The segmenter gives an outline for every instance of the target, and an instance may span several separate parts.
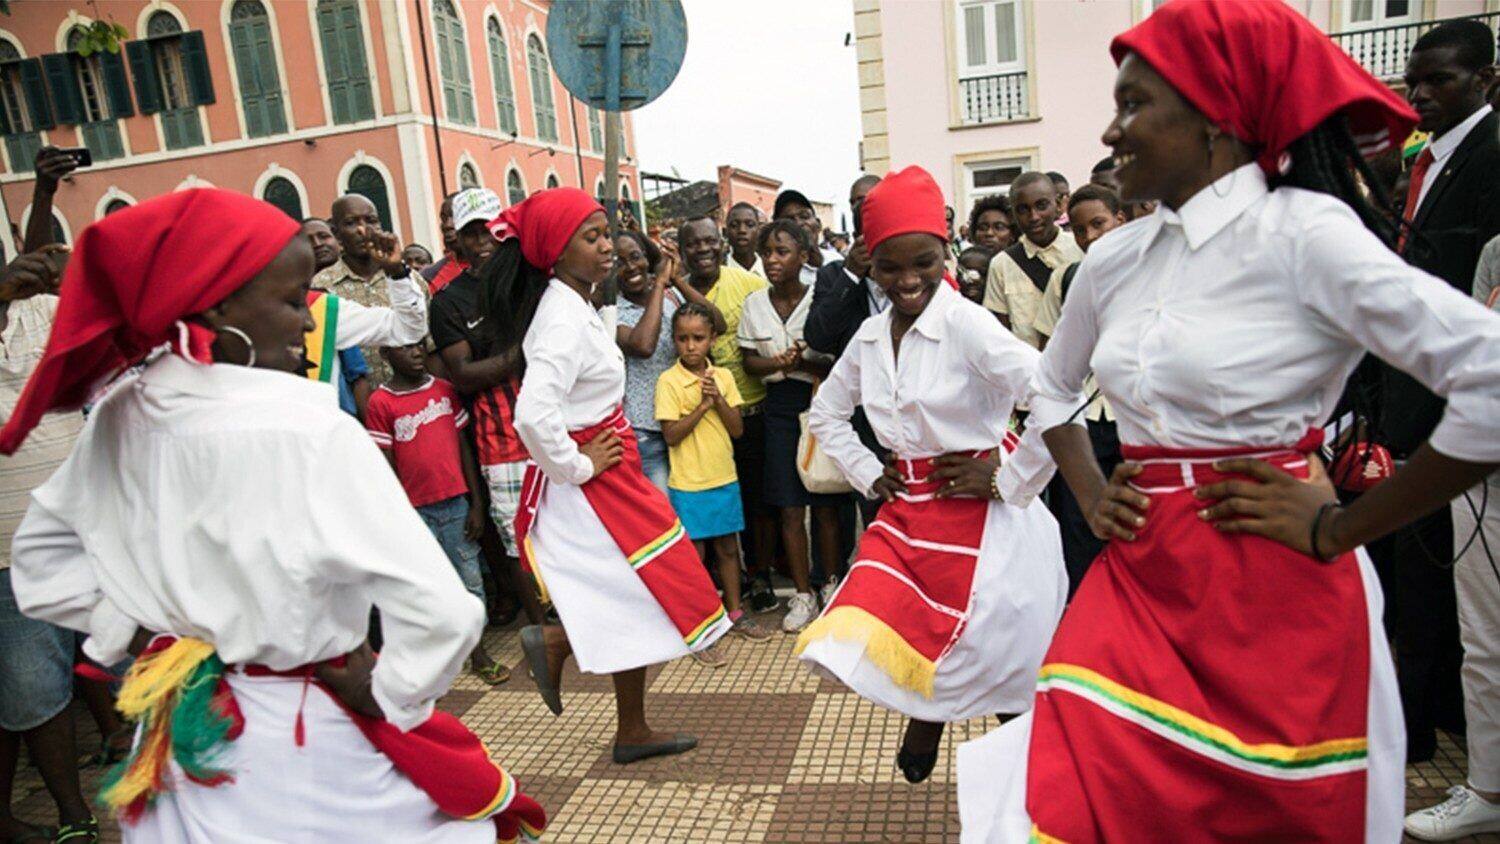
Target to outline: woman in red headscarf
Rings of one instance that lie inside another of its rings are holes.
[[[0,452],[13,453],[44,412],[81,404],[116,372],[145,359],[144,369],[106,388],[67,461],[37,491],[14,540],[12,574],[20,607],[29,615],[88,633],[83,652],[100,664],[113,664],[151,640],[124,680],[118,706],[140,726],[132,756],[108,776],[101,798],[120,813],[126,841],[236,840],[252,832],[271,840],[489,842],[538,833],[543,815],[455,718],[432,711],[480,634],[483,617],[362,428],[338,408],[329,385],[301,378],[314,254],[295,223],[268,203],[227,191],[201,188],[147,201],[86,228],[67,268],[48,348],[0,436]],[[386,643],[377,663],[364,642],[372,604],[381,611]]]
[[[1008,332],[982,308],[963,298],[945,272],[947,225],[942,194],[928,172],[914,166],[886,177],[868,193],[861,208],[864,238],[872,257],[871,277],[892,301],[887,312],[864,322],[813,400],[808,425],[822,447],[859,492],[885,502],[862,538],[855,561],[832,601],[798,639],[800,657],[872,701],[911,718],[896,763],[910,783],[923,781],[932,772],[945,723],[979,716],[1019,714],[1030,707],[1037,668],[1064,605],[1066,584],[1057,524],[1044,507],[1007,504],[1021,476],[1012,460],[1016,442],[1006,426],[1033,373],[1040,355]],[[878,439],[896,457],[884,468],[861,443],[849,419],[862,406]],[[973,488],[962,485],[941,468],[948,460],[999,457]],[[1044,449],[1033,444],[1030,463],[1047,463]]]
[[[645,667],[709,647],[731,625],[711,580],[664,494],[645,478],[632,429],[623,416],[624,361],[613,332],[592,305],[592,294],[613,270],[613,245],[603,208],[582,190],[561,188],[543,191],[506,210],[490,227],[502,243],[480,272],[487,289],[496,349],[522,351],[524,372],[515,411],[516,429],[536,465],[528,470],[516,525],[523,560],[555,607],[563,624],[522,629],[523,649],[542,698],[556,715],[562,712],[559,684],[563,663],[570,654],[584,672],[613,675],[619,717],[612,758],[619,764],[691,750],[697,743],[692,736],[656,733],[647,723],[644,710]]]
[[[1034,712],[961,753],[960,770],[995,753],[989,789],[960,790],[966,841],[1395,841],[1401,838],[1404,736],[1390,652],[1381,627],[1381,592],[1361,545],[1442,505],[1489,474],[1500,459],[1500,320],[1440,281],[1403,263],[1390,249],[1397,233],[1365,196],[1382,194],[1361,158],[1405,139],[1416,115],[1284,2],[1176,1],[1114,40],[1116,115],[1102,137],[1113,149],[1124,200],[1160,202],[1156,212],[1109,233],[1090,248],[1034,382],[1027,438],[1043,437],[1106,548],[1084,579],[1045,659]],[[1344,383],[1365,353],[1373,352],[1448,399],[1447,413],[1427,444],[1391,479],[1341,508],[1315,452]],[[1076,414],[1090,369],[1118,415],[1125,462],[1106,480]],[[1025,767],[1003,754],[1030,731]],[[995,787],[1007,775],[1018,789]]]

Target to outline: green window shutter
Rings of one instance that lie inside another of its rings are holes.
[[[134,84],[136,99],[142,116],[162,111],[163,103],[160,83],[150,43],[146,41],[130,41],[125,44],[125,50]]]
[[[189,97],[192,105],[203,105],[215,103],[215,96],[212,79],[207,59],[204,35],[201,31],[188,31],[181,36],[181,52],[187,80]]]
[[[74,125],[84,122],[85,114],[77,77],[74,71],[73,58],[70,54],[59,53],[43,55],[40,59],[55,114],[56,123]]]
[[[134,114],[134,110],[122,55],[105,51],[98,54],[102,73],[106,96],[111,117],[118,118],[128,117]]]
[[[56,125],[46,93],[46,87],[40,59],[32,58],[22,60],[18,66],[20,78],[34,124],[34,129],[50,129]]]
[[[349,73],[338,30],[337,14],[334,5],[326,0],[319,0],[316,7],[316,17],[323,54],[324,70],[331,111],[330,117],[333,123],[340,124],[351,122],[349,98]]]
[[[326,69],[336,124],[372,119],[374,115],[373,99],[364,50],[363,27],[358,4],[349,0],[320,0],[317,11],[324,52]]]
[[[234,6],[230,28],[230,42],[237,72],[240,98],[245,117],[247,136],[256,137],[285,132],[286,124],[268,17],[263,5],[256,0],[241,0]]]
[[[370,165],[359,165],[351,172],[348,182],[348,192],[365,196],[376,208],[382,227],[385,231],[394,233],[386,182],[381,174]]]

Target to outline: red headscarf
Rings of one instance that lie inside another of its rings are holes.
[[[191,189],[156,198],[109,216],[85,229],[79,236],[63,278],[58,305],[47,347],[0,435],[0,453],[12,455],[47,411],[81,406],[99,382],[140,359],[157,346],[179,340],[185,332],[176,323],[217,304],[260,272],[298,233],[298,224],[271,204],[234,192],[218,189]],[[177,352],[208,363],[213,333],[196,323],[187,325],[185,346]]]
[[[1282,171],[1281,156],[1291,143],[1334,114],[1343,112],[1362,152],[1369,157],[1404,141],[1418,120],[1411,107],[1346,54],[1308,20],[1280,0],[1173,0],[1112,41],[1111,52],[1117,64],[1134,51],[1196,108],[1226,132],[1259,149],[1260,166],[1271,176]]]
[[[560,187],[541,191],[506,209],[488,227],[499,240],[518,237],[522,254],[529,264],[549,274],[572,237],[591,214],[605,210],[600,203],[578,188]]]
[[[880,243],[896,235],[918,232],[931,234],[946,242],[948,238],[945,206],[941,190],[929,173],[919,166],[913,165],[903,170],[886,175],[866,196],[860,209],[861,229],[867,247],[872,253]]]

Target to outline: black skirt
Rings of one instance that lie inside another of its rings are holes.
[[[813,390],[811,383],[793,378],[766,384],[766,397],[762,406],[765,429],[765,451],[763,501],[768,506],[781,508],[815,506],[838,506],[847,502],[851,494],[811,494],[803,485],[796,467],[798,442],[800,435],[799,416],[810,408]]]

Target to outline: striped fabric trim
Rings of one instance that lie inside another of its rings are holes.
[[[1067,844],[1063,840],[1049,835],[1041,831],[1039,827],[1033,824],[1030,835],[1028,839],[1029,844]]]
[[[718,622],[726,617],[726,611],[721,604],[713,614],[702,622],[683,639],[689,647],[696,645],[709,630]]]
[[[1368,743],[1365,737],[1337,739],[1301,746],[1267,743],[1250,745],[1230,731],[1157,699],[1128,688],[1089,669],[1072,664],[1054,663],[1041,667],[1038,692],[1066,692],[1084,699],[1119,717],[1191,751],[1242,771],[1280,780],[1304,780],[1362,770],[1367,767]]]
[[[885,521],[877,519],[870,524],[870,528],[879,528],[911,547],[946,553],[958,554],[978,558],[980,548],[914,539]]]
[[[501,783],[493,800],[483,809],[463,818],[471,821],[487,818],[506,809],[517,792],[514,778],[507,772],[501,771]]]
[[[663,534],[630,556],[628,561],[633,570],[638,570],[648,564],[686,536],[682,523],[678,520]]]
[[[305,354],[314,367],[306,370],[306,378],[327,383],[332,381],[333,365],[338,353],[336,340],[339,311],[339,299],[335,295],[324,293],[317,296],[309,304],[315,327],[305,335]]]

